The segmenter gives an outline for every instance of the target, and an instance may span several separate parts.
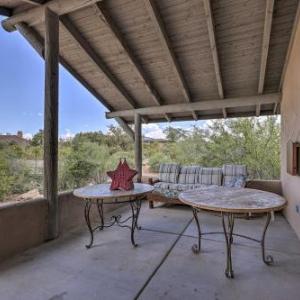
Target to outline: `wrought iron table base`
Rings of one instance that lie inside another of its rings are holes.
[[[198,232],[198,243],[192,246],[192,251],[196,254],[200,253],[201,249],[201,238],[203,235],[214,234],[224,234],[226,247],[226,265],[225,274],[227,278],[234,278],[234,274],[232,264],[232,260],[231,249],[233,242],[233,236],[244,238],[261,244],[262,258],[263,262],[267,265],[273,264],[274,260],[271,255],[266,255],[265,250],[265,240],[266,232],[270,223],[271,219],[271,212],[267,212],[267,220],[262,234],[262,238],[260,240],[241,234],[237,234],[233,232],[235,220],[235,216],[234,213],[221,213],[222,220],[223,232],[204,232],[206,233],[201,232],[200,224],[198,218],[197,214],[199,210],[193,207],[193,214],[196,224]],[[226,222],[226,215],[227,217],[227,225]]]
[[[96,200],[86,199],[84,214],[85,219],[90,235],[90,242],[85,247],[89,249],[93,246],[94,238],[94,233],[97,229],[102,230],[105,228],[111,227],[114,225],[124,228],[129,228],[131,231],[131,242],[134,247],[139,246],[135,243],[134,234],[136,229],[142,229],[138,224],[138,219],[140,211],[142,199],[138,199],[130,201],[116,202],[103,202],[103,200]],[[103,204],[122,204],[124,203],[129,203],[131,208],[131,216],[130,216],[123,220],[121,220],[122,216],[120,215],[115,215],[111,216],[111,220],[108,224],[104,222],[104,215]],[[100,221],[100,224],[94,227],[92,225],[90,218],[90,213],[92,205],[96,205]],[[130,220],[132,225],[124,224]]]

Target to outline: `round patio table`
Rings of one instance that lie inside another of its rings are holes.
[[[226,263],[225,275],[229,278],[234,278],[234,274],[232,266],[231,247],[233,243],[233,236],[244,238],[260,243],[262,252],[262,256],[263,262],[267,265],[273,264],[273,257],[265,254],[265,237],[267,229],[270,223],[271,218],[275,211],[283,209],[287,203],[284,198],[276,194],[255,189],[219,187],[214,186],[201,189],[190,190],[179,194],[179,199],[184,203],[192,207],[194,217],[198,231],[198,244],[193,245],[192,249],[194,253],[199,253],[201,248],[201,236],[208,234],[213,234],[224,233],[226,245],[227,262]],[[234,233],[234,221],[237,216],[246,215],[252,213],[259,213],[267,215],[266,223],[260,240],[245,235]],[[211,211],[220,213],[222,220],[223,232],[201,232],[200,225],[197,213],[201,210]],[[227,218],[227,225],[226,222],[226,216]]]
[[[131,231],[131,244],[136,247],[134,236],[135,229],[141,229],[138,225],[138,219],[142,200],[146,199],[147,194],[153,190],[153,186],[147,184],[135,183],[133,190],[126,191],[122,190],[110,190],[110,184],[99,184],[85,187],[74,190],[73,194],[77,197],[84,199],[86,202],[84,212],[85,220],[90,233],[90,243],[86,247],[91,249],[94,239],[94,233],[97,229],[102,230],[107,227],[110,227],[114,225],[121,227],[129,228]],[[117,205],[127,203],[131,206],[131,216],[123,220],[121,215],[113,215],[109,223],[104,223],[104,214],[103,205],[110,204]],[[90,213],[92,205],[96,207],[99,215],[100,223],[93,228],[90,218]],[[125,223],[131,219],[131,226]]]

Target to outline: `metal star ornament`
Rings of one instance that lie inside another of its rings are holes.
[[[137,172],[136,170],[130,168],[127,163],[126,159],[123,160],[125,161],[120,160],[116,170],[112,171],[108,171],[107,174],[112,180],[110,188],[112,190],[126,190],[126,191],[134,189],[133,179]]]

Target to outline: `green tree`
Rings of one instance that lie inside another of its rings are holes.
[[[277,117],[268,117],[264,118],[244,118],[225,120],[227,121],[218,120],[212,121],[205,130],[200,128],[194,127],[191,135],[175,144],[175,159],[173,160],[183,164],[199,164],[203,166],[221,166],[224,164],[246,164],[248,168],[251,178],[264,179],[278,179],[280,176],[280,126]]]
[[[163,131],[165,134],[168,140],[168,141],[172,142],[176,142],[187,137],[187,131],[181,128],[175,128],[170,126],[166,128]]]
[[[11,176],[8,163],[5,157],[1,151],[0,154],[0,201],[2,201],[6,195],[7,195],[10,193],[12,184],[13,182],[13,176]]]
[[[31,141],[31,145],[34,146],[42,146],[43,144],[44,134],[43,130],[39,130],[39,132],[34,135]]]

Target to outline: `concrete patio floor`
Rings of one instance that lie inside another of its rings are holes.
[[[131,247],[129,230],[116,227],[109,228],[96,233],[94,247],[88,250],[84,246],[89,237],[86,229],[73,232],[64,237],[28,251],[5,262],[0,265],[0,300],[7,300],[49,300],[84,299],[89,300],[98,299],[152,299],[263,299],[299,299],[300,269],[300,242],[284,218],[278,214],[271,224],[267,233],[267,252],[274,256],[275,264],[268,267],[261,261],[261,251],[259,245],[250,241],[235,238],[233,249],[233,265],[236,279],[228,279],[224,276],[225,260],[225,248],[223,235],[208,235],[203,238],[201,255],[192,254],[191,247],[196,240],[196,227],[192,219],[192,212],[186,207],[160,207],[150,210],[145,203],[140,213],[140,223],[142,230],[136,233],[137,248]],[[236,231],[259,237],[265,224],[263,218],[252,220],[236,220]],[[221,231],[221,219],[213,215],[202,213],[199,217],[203,231]],[[125,215],[129,213],[128,207],[118,210]]]

